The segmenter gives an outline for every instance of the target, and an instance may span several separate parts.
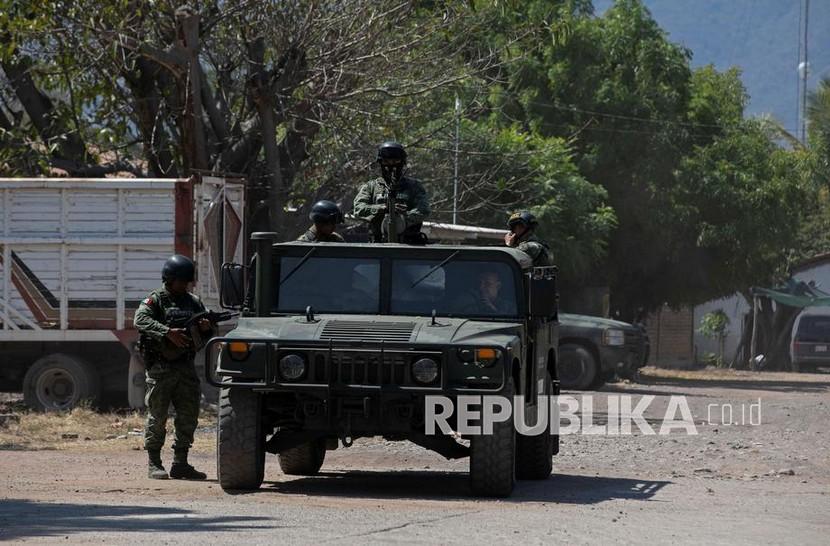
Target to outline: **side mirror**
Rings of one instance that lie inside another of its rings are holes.
[[[238,310],[242,307],[245,297],[245,266],[233,263],[224,263],[221,268],[220,299],[221,308]]]
[[[557,267],[536,267],[531,271],[528,286],[528,309],[530,316],[536,318],[555,319],[558,315],[558,296],[556,284]]]

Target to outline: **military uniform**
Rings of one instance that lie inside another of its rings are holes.
[[[530,256],[533,261],[533,267],[550,266],[554,266],[553,254],[546,243],[541,240],[535,234],[531,234],[514,247],[521,250]]]
[[[170,327],[166,325],[174,320],[185,320],[195,314],[206,310],[198,296],[188,293],[176,296],[163,287],[154,291],[141,303],[134,316],[134,324],[141,334],[146,368],[146,383],[147,387],[145,399],[147,410],[145,433],[145,448],[151,455],[160,451],[164,443],[169,406],[172,402],[176,413],[175,418],[174,464],[186,464],[188,451],[192,444],[199,413],[200,392],[199,379],[195,370],[193,349],[175,347],[166,337]],[[210,337],[210,333],[206,333],[204,337]]]
[[[369,222],[372,236],[375,243],[383,240],[382,225],[386,214],[383,210],[387,205],[388,186],[383,178],[376,178],[363,185],[354,199],[354,212],[355,216]],[[416,179],[404,176],[400,180],[396,194],[396,203],[404,203],[408,211],[402,215],[406,232],[418,232],[423,222],[430,213],[430,207],[427,194],[421,183]]]
[[[297,241],[308,242],[344,242],[344,238],[335,231],[328,235],[320,235],[317,231],[316,226],[312,225],[305,233],[298,237]]]

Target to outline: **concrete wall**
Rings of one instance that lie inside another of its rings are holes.
[[[718,344],[717,340],[710,339],[697,332],[702,318],[706,313],[722,309],[726,314],[730,322],[725,342],[725,359],[731,359],[740,341],[745,314],[750,311],[750,306],[740,294],[707,302],[694,308],[694,344],[698,359],[702,359],[705,353],[718,353]],[[793,274],[793,278],[798,281],[809,282],[814,282],[817,288],[826,292],[830,292],[830,259],[826,262],[815,264],[805,268]]]

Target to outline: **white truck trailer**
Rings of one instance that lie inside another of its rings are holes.
[[[0,392],[23,392],[26,404],[40,410],[69,409],[84,399],[106,405],[141,405],[144,387],[143,368],[133,352],[137,335],[131,319],[140,301],[161,284],[160,271],[164,260],[175,252],[193,257],[197,264],[196,291],[210,310],[218,308],[218,281],[222,262],[243,262],[245,248],[245,186],[243,180],[203,176],[186,179],[52,179],[46,178],[0,179]]]

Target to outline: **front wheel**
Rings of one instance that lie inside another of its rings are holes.
[[[482,496],[505,497],[510,495],[515,485],[516,477],[515,471],[516,459],[516,433],[512,418],[502,422],[493,423],[493,433],[487,435],[481,434],[472,436],[470,443],[470,482],[472,491],[475,495]],[[513,380],[510,379],[504,396],[513,403],[514,389]]]
[[[540,434],[535,436],[517,435],[517,442],[516,473],[519,479],[528,480],[540,480],[547,479],[552,471],[552,460],[554,449],[554,438],[551,434],[552,423],[548,422],[547,428]],[[545,389],[544,394],[549,401],[552,393],[552,382],[549,372],[545,373]]]
[[[596,385],[598,377],[598,364],[592,353],[586,348],[580,345],[572,344],[565,344],[559,347],[559,365],[558,369],[562,388],[574,390],[586,390]]]
[[[264,478],[264,466],[265,452],[261,410],[261,395],[245,388],[223,388],[220,392],[219,417],[217,435],[217,473],[220,485],[223,490],[254,490],[260,487]]]

